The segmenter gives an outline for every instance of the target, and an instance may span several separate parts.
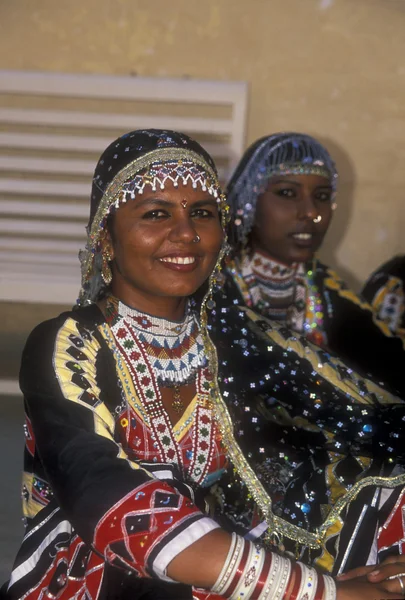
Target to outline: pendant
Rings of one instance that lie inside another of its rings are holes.
[[[173,388],[173,400],[171,406],[174,411],[179,414],[183,412],[184,412],[184,404],[181,398],[179,385],[175,385]]]

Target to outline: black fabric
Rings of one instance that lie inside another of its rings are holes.
[[[313,271],[314,282],[323,303],[324,327],[330,352],[342,359],[347,365],[362,375],[367,376],[386,387],[393,393],[405,399],[405,379],[402,374],[405,366],[405,353],[403,341],[398,337],[391,335],[386,335],[375,322],[371,306],[361,306],[343,295],[348,288],[340,281],[336,290],[326,285],[326,281],[330,277],[328,267],[316,260],[316,267]],[[235,301],[243,306],[243,297],[230,272],[225,270],[226,278],[223,283],[223,290],[230,304]]]
[[[378,284],[378,278],[383,277],[387,275],[397,278],[405,282],[405,255],[398,255],[388,261],[382,265],[370,276],[369,280],[366,284],[365,289],[370,282],[374,281]]]
[[[399,279],[400,284],[397,293],[399,292],[400,296],[400,305],[399,307],[402,312],[402,316],[397,320],[395,329],[400,329],[405,330],[405,314],[403,297],[405,293],[405,255],[398,255],[381,266],[369,277],[362,290],[362,295],[378,312],[378,307],[374,306],[374,302],[379,293],[384,290],[391,278]],[[384,310],[388,313],[389,307]]]
[[[265,320],[252,322],[244,310],[222,289],[215,296],[215,307],[210,313],[210,333],[218,351],[220,388],[231,415],[236,439],[249,463],[271,496],[275,513],[294,524],[314,531],[324,520],[321,507],[329,505],[329,493],[326,481],[326,470],[334,456],[336,481],[341,476],[346,488],[367,476],[390,475],[395,465],[405,468],[404,432],[401,425],[405,419],[405,404],[400,400],[391,404],[383,404],[369,389],[366,382],[353,373],[344,363],[338,362],[326,352],[314,346],[288,329]],[[220,482],[227,516],[240,531],[246,530],[254,510],[249,492],[232,471]],[[370,552],[370,521],[374,524],[373,534],[381,515],[370,509],[357,536],[357,542]],[[376,488],[371,483],[353,504],[352,511],[360,512],[364,503],[362,496],[372,496]],[[350,386],[341,390],[321,372],[328,366],[334,370],[334,378]],[[349,518],[344,527],[345,539],[351,539],[356,525],[356,519]],[[347,388],[368,397],[365,404],[356,401],[347,393]],[[311,512],[305,517],[300,509],[312,494]],[[353,552],[349,555],[353,566],[362,566],[362,556]],[[316,351],[316,367],[306,357],[306,349]],[[365,472],[359,459],[371,458],[371,464]],[[285,546],[295,553],[295,544],[284,539]],[[336,573],[341,559],[334,548],[332,554],[338,557],[335,567]],[[294,351],[297,341],[303,351]],[[281,337],[286,346],[275,342]],[[311,551],[312,560],[318,553]],[[329,543],[334,547],[336,539]]]
[[[405,399],[405,379],[402,374],[405,366],[405,354],[403,342],[399,337],[386,335],[375,322],[371,307],[364,308],[344,297],[341,292],[330,289],[325,284],[328,268],[317,260],[317,268],[315,272],[315,283],[322,298],[326,298],[328,303],[332,307],[330,311],[324,310],[325,328],[330,350],[340,357],[354,369],[362,373],[371,375],[374,379],[380,381],[401,397]]]
[[[41,324],[33,331],[28,340],[23,354],[20,381],[21,390],[28,400],[28,414],[31,420],[35,434],[38,452],[59,505],[72,523],[79,534],[87,543],[91,544],[95,526],[107,510],[138,485],[149,478],[143,470],[135,471],[124,461],[117,461],[117,446],[110,440],[93,433],[93,413],[80,404],[66,401],[62,394],[52,366],[55,336],[69,313],[64,313],[59,318]],[[97,307],[85,307],[82,315],[86,317],[91,314],[95,314],[99,320],[101,314]],[[103,375],[105,367],[97,370]],[[76,310],[75,317],[81,314]],[[99,498],[95,504],[94,497]]]

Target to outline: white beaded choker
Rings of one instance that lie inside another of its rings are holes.
[[[112,327],[113,334],[120,339],[120,344],[126,349],[128,360],[137,362],[135,338],[141,343],[147,354],[159,383],[165,385],[185,384],[194,379],[198,369],[207,363],[204,347],[196,314],[187,308],[184,319],[179,322],[172,321],[162,318],[149,315],[127,306],[120,301],[117,308],[118,318]]]

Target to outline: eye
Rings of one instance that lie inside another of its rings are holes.
[[[213,210],[200,208],[196,208],[198,209],[194,209],[191,213],[191,217],[193,218],[197,218],[208,219],[214,217],[214,214]]]
[[[315,195],[315,199],[320,201],[323,202],[327,202],[331,200],[332,193],[331,190],[319,190]]]
[[[275,194],[281,197],[288,198],[295,198],[296,196],[296,192],[294,189],[290,188],[280,188],[274,191]]]
[[[149,211],[145,213],[142,217],[143,219],[150,220],[160,220],[169,216],[167,212],[161,209],[154,209],[156,210]]]

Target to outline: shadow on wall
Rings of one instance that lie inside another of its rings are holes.
[[[358,291],[362,287],[362,283],[356,277],[347,267],[340,264],[336,254],[344,238],[346,230],[352,217],[355,198],[356,179],[354,164],[345,149],[344,149],[332,140],[325,138],[318,138],[320,142],[326,146],[335,161],[339,175],[337,198],[337,208],[334,214],[332,222],[322,247],[319,253],[320,259],[326,264],[335,270],[339,275],[354,291]]]

